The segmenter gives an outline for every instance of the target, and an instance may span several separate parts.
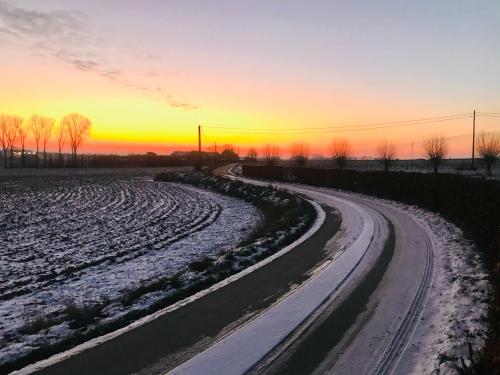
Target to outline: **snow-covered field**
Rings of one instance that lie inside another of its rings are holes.
[[[152,181],[151,171],[129,173],[125,170],[103,172],[88,171],[84,173],[74,172],[38,175],[32,173],[4,175],[0,181],[0,365],[28,353],[38,347],[57,342],[77,332],[83,332],[89,327],[71,325],[68,315],[71,311],[78,316],[82,307],[95,308],[99,310],[90,324],[114,321],[134,309],[144,309],[166,295],[164,291],[158,291],[124,304],[123,295],[140,286],[185,270],[192,261],[232,248],[253,230],[260,219],[260,214],[254,206],[239,200],[182,185]]]

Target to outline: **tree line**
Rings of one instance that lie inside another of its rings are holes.
[[[64,116],[57,124],[55,119],[49,117],[33,115],[25,121],[21,116],[0,114],[0,144],[3,150],[4,168],[14,167],[13,161],[15,149],[19,149],[21,156],[21,167],[26,166],[26,142],[28,135],[32,135],[34,141],[36,166],[40,167],[40,152],[43,152],[43,166],[47,168],[47,147],[50,139],[54,136],[58,147],[58,157],[59,165],[63,166],[63,157],[62,150],[68,144],[71,150],[71,162],[72,166],[77,166],[77,152],[88,136],[92,125],[91,121],[83,115],[76,113],[71,113]]]
[[[477,151],[484,163],[488,176],[491,176],[493,167],[500,155],[500,137],[494,133],[481,133],[478,138],[477,147]],[[439,136],[434,136],[424,140],[423,144],[425,157],[429,160],[435,173],[438,173],[441,162],[445,159],[448,154],[448,145],[445,137]],[[329,153],[337,168],[342,170],[346,168],[349,159],[351,159],[353,150],[351,143],[346,139],[336,139],[331,142],[329,146]],[[397,157],[397,151],[396,146],[392,143],[387,141],[383,141],[378,144],[376,151],[377,153],[376,158],[382,165],[385,172],[389,171]],[[291,144],[289,148],[291,158],[299,168],[305,166],[311,155],[309,144],[304,142],[297,142]],[[270,167],[280,160],[280,147],[272,144],[266,144],[262,150],[262,158]],[[258,157],[258,153],[256,148],[250,148],[247,155],[246,159],[250,161],[256,161]]]

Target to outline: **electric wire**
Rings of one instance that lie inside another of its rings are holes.
[[[284,129],[265,129],[268,131],[254,131],[255,128],[229,128],[206,126],[209,129],[218,129],[220,133],[242,134],[253,135],[273,135],[285,134],[290,135],[313,134],[322,134],[336,132],[346,132],[365,131],[383,129],[424,125],[456,120],[467,118],[471,118],[472,114],[463,115],[454,117],[442,118],[437,118],[432,120],[416,122],[396,123],[392,125],[388,123],[388,125],[373,126],[355,127],[337,127],[323,128],[323,130],[318,130],[318,128],[301,128],[300,131],[292,131]]]
[[[388,125],[409,124],[418,123],[437,120],[441,120],[454,119],[458,117],[466,116],[469,117],[473,115],[470,113],[461,113],[457,114],[429,117],[417,119],[386,122],[377,122],[361,124],[340,125],[336,126],[314,127],[290,128],[282,128],[278,130],[285,131],[318,130],[339,129],[348,128],[350,129],[359,127],[362,128]],[[212,125],[207,125],[206,128],[216,129],[237,130],[270,130],[267,128],[253,128],[231,127]]]

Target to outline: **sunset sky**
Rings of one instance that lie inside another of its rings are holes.
[[[450,137],[452,156],[469,156],[471,117],[422,125],[354,131],[350,124],[381,123],[467,113],[477,110],[483,112],[500,112],[500,4],[499,0],[349,1],[258,1],[64,0],[0,1],[0,113],[15,114],[28,118],[33,113],[60,118],[68,112],[80,112],[93,122],[92,135],[83,148],[83,152],[122,153],[152,151],[162,153],[196,147],[196,125],[204,126],[203,142],[207,145],[231,143],[243,150],[269,142],[280,144],[284,151],[292,141],[309,142],[315,154],[327,153],[327,146],[333,138],[350,138],[358,156],[373,155],[377,142],[387,139],[397,144],[401,156],[409,156],[412,139],[418,146],[424,137],[439,134]],[[478,131],[500,131],[500,118],[480,116],[477,120]],[[244,131],[216,129],[217,126],[250,129]],[[336,126],[346,127],[319,132],[314,129]]]

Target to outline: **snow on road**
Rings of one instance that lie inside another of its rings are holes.
[[[186,186],[156,182],[141,176],[128,176],[118,172],[109,174],[59,175],[56,179],[45,176],[6,176],[0,183],[0,364],[28,352],[36,347],[60,340],[72,333],[67,321],[60,322],[41,333],[20,334],[20,329],[30,320],[49,315],[56,316],[65,308],[64,304],[69,298],[77,304],[105,300],[111,301],[105,309],[103,319],[111,321],[127,313],[130,309],[147,307],[163,296],[161,292],[154,293],[129,306],[122,305],[119,300],[125,291],[133,289],[142,283],[171,275],[185,268],[193,260],[218,253],[234,246],[252,230],[261,218],[255,207],[242,201]]]
[[[388,284],[376,293],[377,298],[387,299],[388,305],[396,303],[388,292],[399,287],[389,280],[400,280],[402,304],[409,308],[408,313],[412,315],[408,333],[396,349],[398,353],[391,363],[391,368],[398,374],[416,374],[429,373],[454,374],[459,357],[467,357],[467,346],[469,342],[476,350],[484,344],[487,330],[486,320],[489,292],[487,277],[480,258],[473,245],[464,239],[460,230],[436,214],[414,207],[358,194],[338,193],[330,189],[313,188],[297,185],[277,184],[283,187],[314,197],[319,192],[339,196],[349,201],[363,205],[364,199],[370,207],[405,222],[396,222],[402,241],[399,246],[399,261],[405,260],[409,269],[397,271],[397,267],[392,266]],[[269,353],[300,325],[301,321],[311,314],[319,305],[301,295],[316,287],[315,277],[287,298],[248,324],[172,371],[171,374],[202,374],[219,373],[244,374]],[[366,349],[363,342],[370,341],[379,329],[384,327],[383,316],[388,307],[376,303],[381,310],[376,316],[378,320],[360,331],[361,337],[357,340],[359,348],[347,352],[355,353]],[[404,322],[403,316],[397,316],[397,307],[386,316],[386,327],[393,327],[382,335],[388,336],[364,354],[384,352],[385,345],[393,342],[391,335],[398,330],[396,326],[398,321]],[[424,290],[419,293],[418,280],[426,274],[423,270],[428,268],[424,253],[426,240],[432,248],[430,261],[434,269]],[[358,357],[349,358],[342,364],[343,368],[357,368],[364,363],[377,363],[383,357],[376,355],[360,362]],[[405,295],[404,290],[411,294],[422,293],[422,300],[417,312],[408,307],[413,299]],[[322,284],[315,292],[321,295],[333,285]],[[405,246],[411,247],[416,261],[423,263],[411,266],[412,255]],[[328,274],[330,281],[338,275]],[[326,275],[324,268],[319,275]],[[405,245],[405,241],[415,241]]]
[[[468,348],[469,342],[476,351],[484,345],[488,328],[487,322],[488,306],[491,290],[481,257],[472,242],[465,239],[461,230],[438,214],[417,207],[360,194],[343,192],[339,195],[347,199],[351,196],[357,203],[361,199],[397,212],[414,221],[423,228],[431,240],[434,251],[434,273],[430,288],[422,314],[409,341],[405,346],[405,350],[396,367],[394,374],[455,374],[461,358],[467,359],[469,355]],[[321,191],[335,193],[334,189],[317,189]],[[402,270],[403,275],[407,271]]]
[[[328,197],[342,213],[344,228],[346,232],[342,239],[344,245],[341,253],[320,272],[282,301],[222,340],[170,372],[171,375],[191,374],[189,375],[245,374],[276,347],[306,319],[322,305],[324,301],[340,288],[361,261],[369,248],[373,238],[374,230],[374,223],[371,217],[367,212],[357,205],[340,198]]]

